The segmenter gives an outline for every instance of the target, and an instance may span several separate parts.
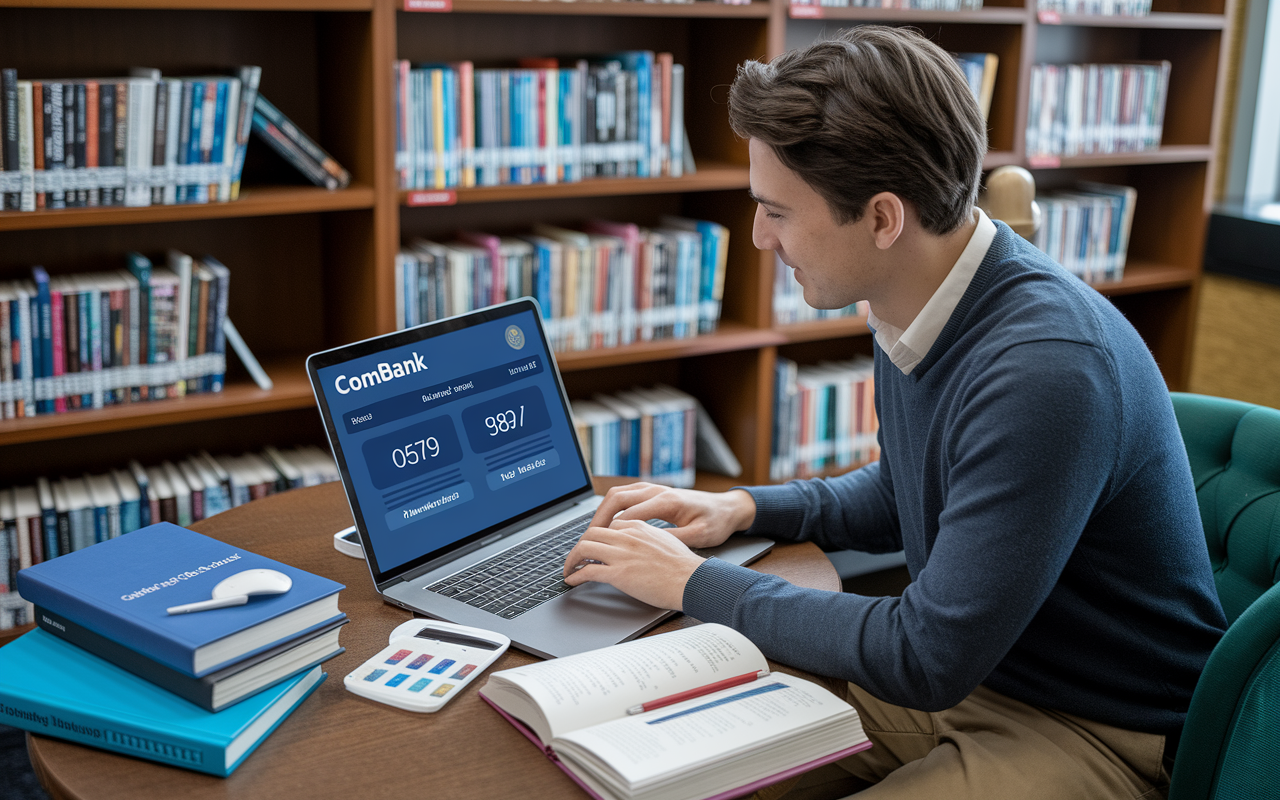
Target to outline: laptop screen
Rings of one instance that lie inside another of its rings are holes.
[[[510,523],[591,488],[562,391],[531,301],[523,300],[313,355],[308,361],[310,375],[357,520],[361,520],[371,572],[378,583],[470,543]]]

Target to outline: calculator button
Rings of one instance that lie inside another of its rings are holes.
[[[435,697],[442,697],[454,688],[455,684],[441,684],[431,695]]]
[[[433,681],[432,680],[423,678],[417,681],[408,687],[408,691],[416,693],[420,692]]]
[[[398,686],[406,680],[410,676],[406,673],[400,673],[387,681],[386,686],[390,687],[394,687]]]
[[[376,669],[364,678],[365,681],[374,682],[381,678],[388,671],[385,669]]]
[[[420,655],[407,665],[406,668],[415,670],[419,669],[430,661],[434,656],[427,654]]]

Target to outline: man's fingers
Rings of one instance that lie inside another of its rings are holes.
[[[607,563],[609,551],[613,548],[608,544],[600,541],[587,539],[584,533],[584,538],[578,542],[568,555],[562,572],[566,577],[573,573],[579,564],[585,561],[593,561]],[[606,529],[588,529],[592,530],[608,530]]]
[[[564,581],[571,586],[576,586],[588,582],[607,582],[607,565],[601,564],[588,564],[580,569],[576,570],[565,576]]]
[[[609,489],[591,521],[592,526],[606,527],[615,515],[632,505],[643,501],[657,492],[662,491],[663,487],[645,483],[637,483]]]

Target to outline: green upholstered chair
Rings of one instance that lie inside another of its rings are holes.
[[[1169,795],[1170,800],[1204,800],[1208,798],[1280,798],[1280,437],[1280,410],[1208,396],[1175,393],[1171,398],[1188,453],[1219,598],[1230,627],[1213,651],[1195,690],[1178,750]]]

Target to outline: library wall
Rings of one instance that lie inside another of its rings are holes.
[[[1192,360],[1190,392],[1230,398],[1280,408],[1280,287],[1218,274],[1206,274],[1202,281]]]

